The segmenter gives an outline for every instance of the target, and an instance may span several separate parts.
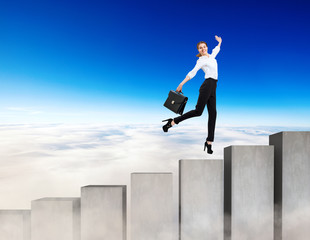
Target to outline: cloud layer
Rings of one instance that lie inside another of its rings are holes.
[[[130,184],[130,172],[173,172],[176,178],[178,170],[178,159],[223,159],[223,148],[232,145],[261,145],[268,144],[268,135],[287,129],[265,128],[217,127],[213,155],[207,155],[203,150],[206,133],[206,128],[193,125],[181,124],[170,129],[168,133],[163,133],[160,125],[69,125],[64,124],[0,125],[0,192],[1,196],[0,203],[0,209],[19,208],[29,208],[31,200],[43,197],[80,197],[80,186],[92,184]]]

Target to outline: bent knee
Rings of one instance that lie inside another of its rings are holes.
[[[200,110],[196,110],[195,113],[196,116],[201,116],[203,112],[203,109],[202,111]]]

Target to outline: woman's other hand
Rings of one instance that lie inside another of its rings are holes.
[[[176,90],[178,92],[182,92],[182,88],[185,83],[191,79],[189,78],[191,77],[187,76],[186,77],[179,85]]]
[[[182,92],[182,87],[184,86],[180,84],[177,88],[176,91],[178,92]]]

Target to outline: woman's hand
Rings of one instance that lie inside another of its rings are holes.
[[[177,88],[176,91],[178,92],[182,92],[182,87],[184,86],[180,84]]]
[[[216,34],[215,38],[220,44],[222,42],[222,38],[217,36]]]
[[[185,83],[191,79],[189,78],[191,77],[187,76],[186,77],[179,85],[176,90],[178,92],[182,92],[182,88]]]

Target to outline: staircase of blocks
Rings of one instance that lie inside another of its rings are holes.
[[[173,174],[168,172],[139,172],[131,174],[130,193],[130,219],[128,223],[127,194],[127,185],[90,185],[81,187],[81,196],[77,198],[53,198],[49,197],[31,201],[31,210],[0,210],[0,240],[125,240],[129,238],[133,240],[290,240],[310,240],[310,132],[280,132],[269,136],[269,145],[235,145],[224,148],[224,159],[214,159],[210,160],[190,159],[179,160],[178,218],[174,217],[173,210],[175,202],[173,200]]]

